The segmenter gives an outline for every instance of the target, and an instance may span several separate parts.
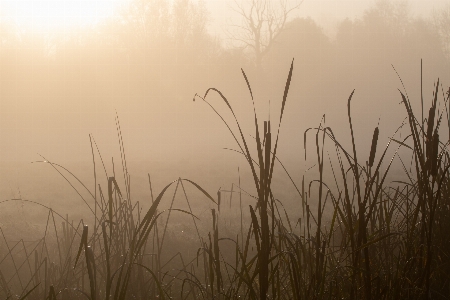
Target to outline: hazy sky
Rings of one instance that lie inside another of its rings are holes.
[[[0,12],[2,17],[10,20],[14,20],[18,25],[28,27],[33,26],[34,30],[63,29],[66,27],[73,27],[79,25],[83,25],[95,23],[106,17],[112,16],[119,6],[129,0],[35,0],[0,0]]]
[[[36,30],[58,29],[94,23],[113,14],[116,8],[130,0],[7,0],[0,0],[0,13],[3,18],[15,20],[18,25],[27,27],[32,26]],[[360,16],[364,10],[374,4],[376,0],[304,0],[303,5],[292,15],[301,16],[310,16],[322,25],[327,31],[331,31],[334,26],[338,21],[347,17],[352,18]],[[211,13],[211,31],[218,34],[222,34],[223,30],[232,18],[230,6],[234,4],[234,0],[204,0]],[[412,11],[415,15],[427,16],[435,9],[441,8],[446,4],[450,3],[450,0],[409,0]]]

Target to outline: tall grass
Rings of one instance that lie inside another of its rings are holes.
[[[256,195],[247,195],[241,184],[232,184],[231,191],[219,190],[215,199],[199,185],[191,180],[179,178],[170,183],[154,198],[150,177],[151,207],[143,213],[140,201],[132,201],[130,183],[120,126],[117,117],[116,122],[121,154],[124,188],[120,189],[116,176],[108,176],[95,140],[91,137],[95,191],[89,191],[90,199],[82,198],[92,213],[93,227],[82,221],[76,224],[49,208],[44,238],[28,245],[23,241],[13,243],[4,238],[6,250],[0,261],[0,288],[5,298],[36,299],[271,299],[447,299],[450,294],[450,242],[448,238],[450,225],[450,181],[448,177],[450,158],[447,149],[450,139],[443,139],[444,126],[450,129],[448,105],[450,91],[445,94],[438,80],[435,86],[427,118],[423,117],[424,103],[422,94],[421,119],[417,118],[407,93],[399,91],[408,116],[380,151],[378,125],[368,137],[372,137],[370,152],[365,155],[358,152],[352,117],[353,90],[348,99],[348,122],[351,140],[350,147],[342,145],[331,128],[326,126],[323,119],[317,127],[307,129],[304,134],[305,157],[311,151],[308,147],[313,136],[313,152],[317,160],[318,178],[306,184],[304,177],[300,187],[288,174],[302,201],[298,205],[302,217],[294,224],[273,191],[272,184],[275,166],[287,170],[277,156],[279,136],[294,69],[292,61],[286,82],[275,136],[270,120],[260,121],[254,108],[254,139],[248,140],[226,96],[215,88],[208,89],[203,96],[195,95],[194,100],[199,99],[211,107],[228,129],[251,171]],[[199,248],[190,258],[180,251],[167,257],[165,243],[172,212],[190,216]],[[185,189],[184,183],[190,184],[217,207],[211,211],[211,232],[203,237],[198,228],[198,220]],[[239,193],[240,219],[234,236],[223,236],[219,223],[225,216],[222,195],[230,191],[230,204],[234,193]],[[209,101],[210,93],[216,93],[231,113],[236,130]],[[407,179],[386,183],[388,172],[396,159],[402,165]],[[81,181],[64,167],[45,160],[69,182]],[[103,166],[107,181],[106,190],[97,182],[96,155]],[[243,194],[253,200],[248,209],[248,227],[244,228]],[[189,210],[176,209],[175,197],[181,189]],[[168,211],[160,211],[161,202],[170,189],[174,190]],[[254,107],[253,93],[247,75],[242,71]],[[398,153],[412,154],[411,167]],[[409,130],[405,139],[397,138],[400,130]],[[333,157],[327,155],[326,144],[334,148]],[[326,174],[333,174],[334,182],[325,182]],[[395,146],[394,154],[388,157],[389,149]],[[326,217],[325,210],[332,211],[331,218]],[[57,226],[58,217],[62,227]]]
[[[303,233],[295,234],[287,214],[280,214],[280,208],[272,193],[271,183],[277,148],[280,126],[292,77],[293,67],[292,63],[287,79],[283,96],[277,134],[273,147],[270,121],[265,121],[262,137],[256,113],[254,113],[256,150],[256,158],[252,157],[248,144],[229,102],[221,92],[215,89],[209,89],[201,99],[211,106],[224,122],[234,138],[241,153],[245,156],[253,175],[257,196],[255,206],[249,207],[252,221],[245,244],[235,239],[237,258],[234,266],[235,276],[229,283],[228,291],[223,293],[228,298],[238,298],[240,288],[245,297],[263,299],[324,299],[437,298],[450,296],[448,265],[449,248],[443,245],[447,243],[447,231],[449,200],[447,192],[448,183],[449,156],[446,150],[450,140],[439,141],[439,130],[445,117],[449,120],[447,105],[449,97],[442,92],[444,110],[438,111],[439,80],[436,84],[427,119],[418,120],[415,116],[409,98],[400,92],[407,114],[407,124],[402,123],[381,153],[377,163],[375,159],[378,147],[379,127],[374,128],[368,161],[364,165],[357,161],[363,158],[357,151],[352,119],[351,108],[354,90],[348,98],[348,121],[351,138],[350,150],[341,145],[331,129],[323,124],[305,131],[305,156],[307,151],[307,137],[310,132],[315,132],[315,145],[319,178],[311,182],[306,192],[303,181],[301,190],[295,186],[307,211],[302,225]],[[223,117],[206,99],[211,90],[216,92],[229,108],[239,131],[235,134]],[[386,177],[395,159],[399,159],[409,180],[394,187],[386,184]],[[403,146],[412,152],[415,170],[409,171],[397,151]],[[335,166],[330,159],[329,171],[325,169],[325,140],[330,140],[335,149]],[[324,182],[325,172],[331,171],[335,179],[337,189],[332,189]],[[410,134],[400,142],[395,135],[405,124],[410,126]],[[332,218],[327,224],[323,213],[328,200],[333,210]],[[248,258],[248,245],[252,243],[256,243],[257,253]],[[387,159],[388,148],[395,144],[397,148],[393,157]],[[248,87],[253,102],[253,96],[247,76],[242,72]],[[309,209],[311,201],[315,202],[317,213]],[[312,185],[317,185],[316,194],[312,195]]]

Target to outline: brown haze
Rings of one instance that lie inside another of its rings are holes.
[[[433,14],[420,15],[414,1],[408,10],[408,2],[390,1],[369,1],[362,7],[349,6],[346,14],[345,1],[335,18],[327,21],[325,15],[309,15],[301,10],[312,6],[307,0],[291,15],[270,50],[263,56],[261,66],[255,66],[255,54],[236,39],[236,27],[242,21],[225,2],[182,0],[131,0],[122,4],[116,14],[96,23],[62,31],[55,28],[43,33],[35,32],[25,25],[0,16],[0,199],[22,198],[40,202],[78,219],[83,217],[83,204],[78,195],[58,172],[48,164],[34,162],[47,160],[62,165],[78,176],[90,189],[94,188],[90,134],[101,153],[108,176],[114,173],[123,180],[120,144],[116,122],[118,116],[134,198],[149,199],[148,172],[151,176],[154,190],[159,191],[169,182],[179,177],[188,178],[200,184],[212,195],[237,183],[239,167],[244,187],[253,192],[250,171],[243,155],[223,148],[237,149],[235,141],[219,117],[199,97],[193,102],[194,94],[203,95],[209,87],[217,88],[228,98],[249,141],[253,141],[254,127],[252,102],[240,68],[245,71],[252,88],[260,121],[271,119],[276,130],[283,93],[291,62],[294,58],[294,70],[282,125],[277,155],[287,168],[295,182],[300,185],[303,173],[313,179],[317,171],[306,171],[316,163],[314,134],[309,137],[306,162],[302,143],[306,128],[319,126],[323,116],[337,137],[350,149],[350,139],[347,114],[347,99],[354,89],[352,113],[358,152],[369,154],[373,130],[379,124],[379,145],[385,145],[407,116],[398,89],[405,87],[415,109],[420,110],[421,59],[423,63],[423,89],[426,108],[431,104],[433,85],[439,78],[445,89],[450,82],[450,57],[449,6],[436,6]],[[299,197],[286,174],[277,164],[273,186],[288,207],[295,207]],[[229,123],[234,125],[232,115],[216,94],[208,99]],[[106,184],[105,173],[94,143],[97,175],[102,184]],[[399,172],[400,164],[394,164],[393,173]],[[200,217],[209,206],[205,206],[199,212]]]
[[[116,111],[120,121],[127,158],[132,175],[139,179],[149,172],[159,178],[198,177],[218,180],[211,187],[218,189],[237,175],[237,168],[245,163],[240,155],[221,148],[236,148],[233,140],[220,120],[204,103],[191,101],[195,93],[203,94],[209,86],[219,88],[229,99],[248,134],[252,134],[251,102],[240,68],[244,69],[254,90],[257,109],[262,118],[276,119],[290,62],[294,58],[295,69],[280,141],[279,157],[291,166],[290,171],[300,174],[313,164],[304,162],[303,133],[306,128],[317,126],[325,113],[327,125],[335,129],[338,136],[347,137],[346,100],[355,88],[354,118],[358,127],[356,135],[367,135],[380,121],[381,139],[385,144],[405,113],[398,100],[401,83],[391,65],[395,66],[410,96],[416,98],[420,96],[420,60],[423,59],[425,96],[429,99],[433,82],[439,77],[445,84],[449,79],[448,57],[448,31],[443,31],[434,17],[418,17],[399,2],[380,2],[370,5],[355,19],[346,19],[336,23],[333,37],[327,36],[315,16],[290,19],[263,61],[262,72],[256,74],[250,49],[241,49],[238,42],[230,43],[229,26],[217,37],[208,34],[208,24],[217,24],[227,12],[234,18],[227,19],[241,25],[230,5],[188,1],[149,1],[147,10],[142,9],[145,1],[133,0],[130,6],[124,5],[114,18],[102,19],[98,24],[65,31],[55,30],[40,34],[21,24],[13,24],[9,18],[3,18],[1,25],[0,99],[1,129],[0,159],[3,165],[1,189],[5,197],[16,197],[20,188],[23,197],[32,197],[37,181],[41,186],[58,179],[56,172],[45,173],[50,167],[29,162],[43,160],[37,153],[51,161],[77,168],[83,165],[83,179],[90,180],[92,172],[89,133],[93,136],[111,173],[111,156],[119,162],[119,150],[115,122]],[[306,1],[294,14],[301,14],[312,5]],[[368,149],[370,140],[357,140],[363,149]],[[224,109],[216,98],[214,105],[224,113]],[[355,6],[349,4],[349,15],[355,12]],[[212,7],[215,16],[208,12],[207,7]],[[215,10],[216,6],[222,9],[220,15]],[[27,178],[31,173],[38,177]]]
[[[89,134],[93,136],[103,156],[108,172],[112,172],[111,157],[116,157],[117,173],[121,170],[115,115],[119,116],[129,170],[138,186],[145,186],[147,172],[163,183],[179,176],[197,179],[215,190],[236,180],[238,166],[247,171],[242,156],[222,148],[236,148],[233,139],[219,119],[205,103],[191,102],[195,93],[203,94],[208,87],[217,87],[227,96],[248,134],[253,134],[251,101],[240,68],[246,72],[255,94],[257,110],[262,118],[276,120],[289,65],[293,57],[295,69],[282,130],[278,155],[297,179],[315,162],[304,162],[303,133],[308,127],[317,126],[325,113],[327,125],[344,139],[348,138],[346,104],[349,94],[355,89],[353,112],[358,136],[365,136],[380,122],[381,140],[385,144],[406,114],[399,102],[401,83],[391,65],[395,66],[410,96],[416,98],[420,96],[420,59],[424,62],[423,74],[426,100],[430,98],[432,84],[439,76],[444,84],[449,78],[448,32],[442,31],[436,19],[416,17],[407,9],[407,2],[380,2],[371,6],[355,19],[345,19],[336,24],[334,37],[328,37],[320,25],[308,17],[290,19],[263,61],[262,72],[256,72],[250,48],[241,49],[239,41],[230,41],[234,35],[211,36],[208,32],[210,15],[204,2],[186,1],[144,1],[134,0],[114,17],[104,19],[98,24],[67,31],[55,30],[41,34],[6,19],[1,23],[0,101],[1,129],[0,159],[3,164],[1,189],[5,198],[13,197],[42,198],[49,203],[58,202],[51,192],[55,182],[64,186],[64,181],[48,165],[29,163],[46,159],[65,166],[89,183],[93,175]],[[216,97],[214,103],[228,121],[231,117]],[[370,140],[357,139],[363,153],[368,152]],[[241,24],[228,4],[231,21]],[[235,30],[233,26],[227,26],[227,31]]]

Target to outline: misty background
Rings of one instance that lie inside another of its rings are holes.
[[[273,131],[277,128],[281,102],[290,64],[294,58],[294,71],[281,130],[278,155],[297,183],[316,160],[313,134],[309,137],[306,162],[303,147],[304,130],[319,126],[323,115],[339,140],[348,148],[350,140],[347,113],[347,100],[353,89],[352,114],[359,153],[368,153],[374,127],[380,126],[379,145],[385,145],[406,116],[398,90],[404,85],[414,107],[420,109],[421,58],[423,62],[423,88],[425,107],[431,102],[434,82],[439,78],[446,93],[450,80],[450,3],[438,0],[423,10],[424,1],[362,1],[365,5],[343,0],[337,11],[334,19],[314,12],[313,1],[286,2],[287,8],[299,6],[289,13],[278,35],[270,40],[270,47],[258,55],[251,46],[255,37],[247,34],[248,25],[240,12],[247,12],[251,1],[132,0],[117,5],[115,13],[95,23],[76,26],[31,27],[12,19],[6,1],[1,1],[0,33],[0,199],[23,198],[74,212],[82,203],[75,192],[49,164],[32,162],[47,160],[62,165],[78,176],[90,189],[94,188],[90,134],[101,153],[105,167],[104,171],[94,143],[97,176],[103,181],[114,173],[123,176],[116,115],[119,119],[133,195],[137,198],[149,197],[147,172],[151,175],[154,191],[158,191],[168,183],[180,177],[190,179],[205,187],[211,194],[238,181],[238,168],[244,184],[251,186],[248,167],[242,155],[224,148],[238,149],[231,135],[215,112],[195,94],[203,95],[209,87],[217,88],[227,97],[248,139],[254,136],[253,104],[240,68],[246,73],[252,88],[259,121],[271,119]],[[296,192],[280,167],[274,185],[286,199]],[[235,130],[231,112],[216,94],[212,93],[206,98]],[[262,38],[267,39],[268,31],[262,30]],[[328,5],[326,0],[317,5]],[[282,2],[268,1],[274,5]]]

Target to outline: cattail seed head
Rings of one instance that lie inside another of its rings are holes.
[[[220,212],[221,197],[221,193],[220,188],[217,192],[218,202],[218,211]]]
[[[374,131],[373,136],[371,148],[369,159],[369,166],[372,167],[373,165],[376,151],[378,138],[379,134],[379,129],[377,126]]]
[[[435,130],[432,141],[432,145],[431,162],[431,175],[435,176],[437,175],[438,167],[438,162],[439,142],[439,135]]]
[[[427,127],[427,140],[430,141],[431,141],[433,133],[434,122],[435,114],[435,110],[432,106],[429,110],[429,113]]]

